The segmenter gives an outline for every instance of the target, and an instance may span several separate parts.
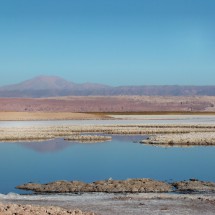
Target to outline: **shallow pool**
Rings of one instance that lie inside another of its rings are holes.
[[[89,182],[111,178],[116,179],[139,178],[150,178],[167,181],[183,180],[191,178],[196,178],[202,180],[215,181],[215,147],[165,148],[146,145],[137,143],[147,136],[113,136],[113,141],[102,143],[89,144],[71,142],[67,142],[61,139],[43,142],[13,143],[0,143],[0,193],[6,194],[10,192],[25,193],[27,192],[16,190],[14,186],[29,182],[33,182],[44,183],[57,180],[77,180]]]

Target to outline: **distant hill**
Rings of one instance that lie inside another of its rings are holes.
[[[78,95],[96,95],[104,92],[111,87],[104,85],[100,84],[88,83],[79,84],[68,81],[56,76],[39,76],[34,78],[17,84],[0,87],[0,97],[32,97],[34,98],[59,96]]]
[[[100,84],[92,83],[87,83],[79,84],[65,80],[59,77],[55,76],[39,76],[34,78],[17,84],[0,87],[0,97],[29,97],[36,98],[45,97],[68,96],[88,96],[93,95],[104,96],[127,95],[134,95],[157,96],[215,96],[215,86],[179,86],[175,85],[157,86],[124,86],[114,87]]]

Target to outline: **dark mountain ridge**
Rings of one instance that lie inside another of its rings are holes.
[[[39,76],[29,80],[27,80],[17,84],[0,87],[0,97],[29,97],[36,98],[45,97],[68,96],[111,96],[124,95],[157,96],[215,96],[215,86],[190,86],[168,85],[159,85],[137,86],[122,86],[114,87],[106,85],[99,84],[93,83],[87,83],[79,84],[65,80],[62,78],[55,76]]]

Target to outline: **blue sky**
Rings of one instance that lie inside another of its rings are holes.
[[[190,85],[215,85],[215,0],[209,0],[81,0],[0,0],[0,72],[1,76],[0,85],[15,83],[39,75],[56,75],[75,82],[97,82],[112,85],[163,85],[167,84]]]

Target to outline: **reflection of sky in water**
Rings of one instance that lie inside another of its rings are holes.
[[[182,180],[192,178],[197,178],[203,180],[215,181],[215,175],[214,171],[215,167],[215,147],[168,148],[148,146],[132,142],[143,139],[139,136],[115,136],[111,142],[92,144],[80,144],[58,140],[36,143],[4,143],[0,143],[0,168],[1,172],[0,185],[0,193],[17,192],[14,188],[17,185],[29,182],[38,182],[43,183],[58,180],[79,180],[89,182],[97,180],[111,178],[116,179],[139,178],[151,178],[163,180]]]

